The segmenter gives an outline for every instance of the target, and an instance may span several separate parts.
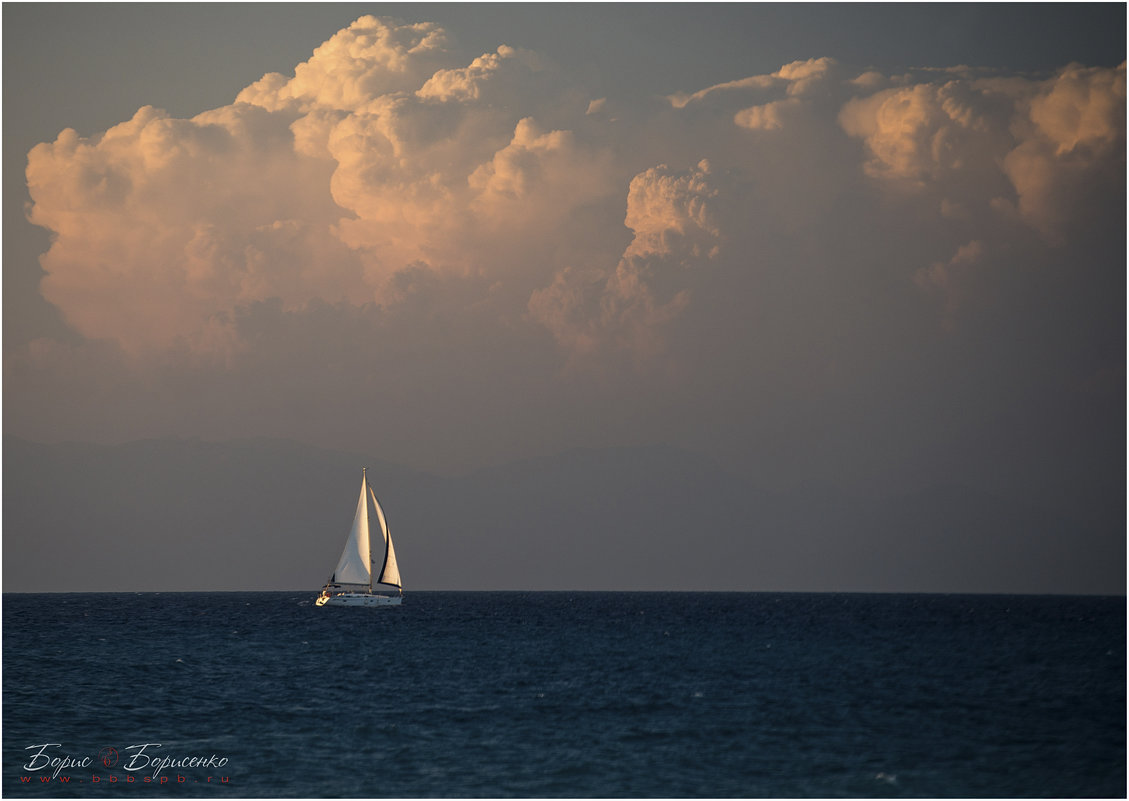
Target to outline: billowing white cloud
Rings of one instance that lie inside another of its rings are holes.
[[[966,77],[914,83],[849,100],[838,117],[845,132],[864,141],[869,157],[863,168],[875,179],[943,195],[947,207],[978,205],[977,212],[1016,210],[1023,219],[1053,239],[1078,211],[1079,195],[1093,194],[1096,178],[1123,167],[1125,134],[1125,64],[1116,69],[1087,69],[1071,65],[1046,81]],[[1006,178],[1010,186],[1000,187],[999,179]]]
[[[505,45],[463,67],[446,67],[445,34],[431,24],[401,25],[366,16],[325,42],[289,79],[272,73],[242,92],[235,103],[182,121],[150,107],[102,135],[83,139],[70,130],[31,151],[28,172],[33,222],[55,231],[56,241],[44,258],[43,295],[62,310],[69,323],[87,337],[113,339],[133,354],[162,349],[177,341],[202,348],[218,339],[203,334],[241,305],[276,297],[290,310],[311,302],[394,303],[393,276],[415,264],[458,274],[514,270],[498,261],[490,240],[519,231],[542,237],[574,208],[612,192],[608,152],[576,141],[571,131],[544,129],[533,114],[554,105],[583,105],[577,96],[548,95],[537,56]]]
[[[774,101],[740,110],[734,117],[734,121],[738,126],[755,130],[778,130],[784,128],[787,115],[798,106],[798,102],[794,99]]]
[[[1085,148],[1097,152],[1106,151],[1115,146],[1124,134],[1123,128],[1125,85],[1125,64],[1116,70],[1089,69],[1074,64],[1066,68],[1030,101],[1030,118],[1040,132],[1055,148],[1056,157]]]
[[[738,95],[775,90],[782,90],[789,95],[803,95],[837,72],[840,66],[834,59],[822,57],[801,61],[790,62],[772,74],[752,76],[711,86],[691,94],[680,93],[669,96],[668,99],[675,108],[683,108],[692,103],[719,96]]]
[[[1000,148],[1001,126],[1006,134],[1007,117],[993,123],[992,114],[998,112],[974,86],[962,81],[950,80],[940,84],[922,83],[890,89],[846,103],[840,115],[841,124],[847,133],[864,141],[871,155],[864,168],[871,177],[914,182],[921,184],[936,182],[954,171],[981,169]]]
[[[674,171],[662,164],[633,177],[629,188],[625,224],[635,234],[614,269],[579,271],[570,267],[556,273],[550,286],[533,292],[528,306],[532,317],[550,329],[557,341],[576,356],[586,356],[605,345],[632,354],[639,359],[650,359],[662,352],[662,326],[678,315],[690,300],[686,273],[703,268],[719,254],[721,235],[714,210],[719,193],[711,181],[709,162],[704,160],[690,170]]]
[[[1078,214],[1093,213],[1092,199],[1100,188],[1116,189],[1123,181],[1110,173],[1124,171],[1126,106],[1125,63],[1115,70],[1088,69],[1073,65],[1038,87],[1020,110],[1014,125],[1018,144],[1003,157],[1003,168],[1016,190],[1018,210],[1021,216],[1057,240]]]
[[[609,153],[584,149],[571,131],[543,130],[533,118],[523,118],[516,126],[509,144],[495,152],[490,160],[479,165],[466,181],[473,195],[470,205],[478,223],[499,231],[507,226],[517,225],[526,230],[530,227],[556,224],[571,209],[612,192],[612,187],[606,177],[614,172]]]
[[[494,53],[489,53],[477,58],[466,68],[446,69],[437,71],[416,93],[420,98],[444,102],[453,100],[507,102],[511,100],[516,92],[521,92],[522,83],[528,85],[528,74],[544,70],[542,62],[535,53],[503,45]]]
[[[295,155],[286,121],[253,106],[237,105],[181,121],[149,106],[99,137],[83,138],[70,129],[30,151],[27,175],[32,198],[30,220],[55,232],[55,240],[41,261],[46,274],[41,291],[82,335],[115,340],[133,352],[198,334],[214,314],[266,296],[302,303],[313,284],[327,297],[348,298],[361,286],[358,260],[328,229],[343,212],[331,201],[328,163]]]
[[[271,111],[291,109],[305,113],[318,109],[360,111],[374,99],[390,93],[415,90],[446,62],[448,43],[446,33],[433,23],[404,24],[365,15],[336,34],[315,50],[311,58],[296,67],[293,78],[271,72],[241,92],[235,102],[257,105]]]
[[[104,132],[85,136],[68,129],[28,153],[29,219],[52,233],[41,289],[74,335],[8,346],[6,423],[32,439],[124,439],[162,435],[287,436],[351,448],[359,442],[393,461],[455,469],[578,445],[663,441],[730,456],[766,484],[870,475],[893,481],[1009,474],[1014,468],[1108,452],[1107,409],[1123,410],[1124,338],[1125,68],[1070,66],[1041,77],[961,67],[888,74],[815,57],[678,96],[631,97],[610,80],[588,91],[581,76],[509,42],[457,57],[440,27],[364,17],[332,37],[289,75],[266,74],[226,105],[182,120],[151,106]]]
[[[379,310],[361,318],[378,330],[440,296],[447,314],[476,316],[479,332],[492,326],[533,342],[547,333],[573,364],[626,353],[641,371],[656,363],[693,305],[737,292],[756,296],[763,281],[798,275],[796,286],[814,287],[846,259],[844,243],[872,242],[875,258],[858,279],[921,292],[952,288],[955,272],[973,264],[989,273],[994,255],[1027,236],[1066,243],[1072,225],[1124,191],[1125,70],[1071,66],[1046,79],[980,73],[967,67],[894,76],[854,71],[828,57],[794,61],[774,72],[730,81],[660,102],[596,99],[535,53],[505,44],[466,63],[456,63],[440,27],[363,17],[322,44],[290,77],[272,72],[242,91],[231,105],[179,120],[151,106],[100,135],[84,137],[69,129],[29,153],[30,219],[55,235],[43,258],[43,294],[82,337],[111,341],[131,355],[177,351],[230,356],[253,345],[240,321],[246,309],[274,302],[283,315],[301,315],[317,304]],[[916,226],[912,248],[893,248],[899,227]]]

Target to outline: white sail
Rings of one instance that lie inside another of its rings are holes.
[[[382,507],[367,482],[367,473],[363,472],[361,491],[352,527],[334,573],[315,601],[316,606],[344,606],[389,607],[399,606],[402,601],[402,584],[388,525]],[[370,531],[368,500],[370,496],[375,509],[382,536],[381,543],[373,543]],[[374,580],[377,576],[377,583],[401,588],[401,592],[395,595],[373,592]]]
[[[333,575],[333,581],[343,584],[371,584],[370,564],[370,539],[367,508],[366,488],[367,482],[363,477],[357,509],[350,533],[339,561]]]
[[[402,587],[400,575],[391,536],[383,510],[370,487],[370,491],[386,547],[386,553],[382,570],[377,583]]]

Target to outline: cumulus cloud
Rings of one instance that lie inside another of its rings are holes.
[[[1024,220],[1051,238],[1058,238],[1077,213],[1080,196],[1095,195],[1101,176],[1124,167],[1125,65],[1112,69],[1092,69],[1070,66],[1044,81],[967,76],[955,79],[945,72],[942,81],[922,81],[849,100],[838,118],[846,133],[863,141],[870,155],[863,168],[873,179],[942,194],[947,206],[975,204],[984,212],[1015,210]],[[1006,179],[1009,185],[1001,187],[998,180]]]
[[[266,74],[226,105],[183,119],[149,106],[101,134],[65,130],[27,156],[31,221],[52,233],[40,291],[72,329],[71,337],[9,346],[5,364],[12,429],[37,439],[104,437],[284,435],[350,448],[362,439],[392,461],[463,467],[579,445],[663,440],[732,457],[765,484],[869,475],[901,482],[982,472],[991,481],[1052,454],[1059,464],[1108,450],[1108,409],[1123,410],[1123,384],[1092,379],[1124,372],[1125,69],[1071,65],[1040,77],[963,67],[891,74],[814,57],[672,97],[631,97],[609,84],[595,87],[512,41],[456,57],[439,26],[364,17],[332,37],[289,74]]]
[[[863,140],[872,156],[865,164],[866,173],[876,178],[901,179],[921,183],[936,180],[946,172],[974,168],[969,159],[981,159],[992,152],[991,129],[984,116],[977,113],[971,88],[960,82],[950,81],[940,85],[924,83],[887,90],[868,97],[849,101],[841,111],[840,122],[847,133]]]
[[[948,261],[939,261],[920,269],[915,273],[914,280],[924,290],[938,293],[943,300],[946,313],[945,324],[950,327],[953,323],[951,318],[958,310],[967,282],[963,280],[969,271],[976,268],[985,258],[985,249],[983,243],[977,239],[960,246]]]
[[[738,126],[755,130],[779,130],[785,126],[785,120],[789,112],[797,107],[798,103],[793,99],[773,101],[738,111],[733,120]]]
[[[714,97],[781,90],[790,95],[803,95],[811,90],[838,71],[839,65],[835,59],[823,57],[792,62],[769,74],[752,76],[711,86],[690,94],[678,93],[667,98],[673,107],[679,108]]]
[[[612,172],[609,153],[583,149],[572,132],[559,130],[546,131],[532,118],[522,118],[515,127],[512,138],[506,146],[496,151],[490,160],[479,165],[466,181],[472,193],[471,207],[479,221],[494,228],[518,224],[527,231],[530,226],[556,223],[565,211],[610,192],[612,188],[604,177]]]
[[[28,181],[33,202],[30,219],[56,233],[55,244],[43,258],[45,295],[85,337],[112,339],[134,354],[169,347],[176,341],[203,348],[218,340],[208,332],[240,306],[276,297],[290,310],[311,302],[387,303],[396,300],[395,275],[414,264],[461,275],[504,268],[490,254],[489,238],[516,225],[523,231],[543,232],[580,205],[609,193],[607,154],[577,142],[571,131],[543,129],[533,114],[557,101],[578,104],[576,97],[546,96],[543,65],[533,53],[503,46],[463,67],[447,66],[446,34],[431,24],[404,25],[365,16],[318,48],[291,78],[271,73],[239,94],[235,103],[183,121],[150,106],[100,136],[83,138],[70,129],[29,153]]]
[[[1078,213],[1093,213],[1092,197],[1122,188],[1124,183],[1110,174],[1114,171],[1124,173],[1125,135],[1125,63],[1115,70],[1088,69],[1073,65],[1038,87],[1020,108],[1015,124],[1017,144],[1003,159],[1003,169],[1015,188],[1018,211],[1026,219],[1057,240]]]
[[[455,62],[445,31],[430,23],[407,24],[366,16],[331,37],[289,76],[272,72],[239,93],[232,104],[180,120],[150,106],[102,134],[84,137],[69,129],[29,153],[30,220],[55,234],[43,261],[43,295],[84,338],[110,341],[133,356],[171,351],[230,355],[253,345],[239,315],[266,302],[293,316],[321,304],[381,310],[364,316],[366,326],[387,326],[434,295],[450,315],[473,314],[531,341],[547,333],[571,363],[628,353],[641,370],[656,362],[693,305],[734,293],[757,294],[760,280],[831,274],[857,241],[877,243],[865,279],[925,292],[953,286],[956,273],[1028,233],[1062,244],[1077,220],[1124,191],[1125,70],[1069,66],[1047,79],[981,74],[970,68],[884,75],[816,57],[667,99],[664,105],[591,97],[565,73],[533,52],[505,44],[466,63]],[[900,225],[919,228],[912,252],[891,247]]]
[[[47,274],[41,286],[45,298],[60,308],[74,327],[88,337],[114,339],[130,350],[167,345],[179,337],[192,337],[215,314],[268,293],[293,302],[303,300],[311,283],[332,297],[347,297],[360,286],[356,259],[327,229],[340,214],[328,191],[329,170],[324,163],[295,156],[286,122],[252,106],[238,105],[180,121],[150,106],[98,137],[83,138],[68,128],[52,143],[41,144],[30,152],[27,173],[33,203],[29,219],[56,233],[51,249],[40,259]]]
[[[404,24],[365,15],[336,34],[315,50],[311,58],[296,67],[293,77],[271,72],[241,92],[235,102],[257,105],[271,111],[290,109],[306,113],[315,109],[360,110],[374,99],[390,93],[415,90],[445,63],[448,45],[447,34],[433,23]]]
[[[1031,100],[1029,117],[1039,131],[1055,148],[1055,155],[1061,156],[1083,148],[1097,152],[1107,151],[1116,145],[1124,135],[1123,127],[1125,86],[1125,64],[1116,70],[1088,69],[1075,64],[1067,67]]]
[[[508,102],[523,83],[527,84],[529,74],[544,70],[541,59],[533,52],[502,45],[493,53],[484,54],[465,68],[445,69],[437,71],[416,93],[420,98],[442,101],[458,100]]]
[[[550,286],[534,291],[528,304],[532,317],[546,326],[560,344],[575,356],[586,356],[606,344],[643,360],[655,358],[662,350],[662,326],[679,315],[690,299],[685,273],[705,268],[718,254],[722,237],[714,210],[719,193],[711,179],[709,162],[703,160],[694,168],[677,172],[662,164],[635,176],[629,186],[625,224],[635,234],[613,269],[580,271],[570,267],[556,273]]]

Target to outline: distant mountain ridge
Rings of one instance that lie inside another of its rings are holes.
[[[4,591],[130,591],[316,589],[332,569],[350,523],[363,464],[386,508],[407,589],[726,590],[1125,593],[1123,532],[1091,531],[1078,522],[966,488],[949,486],[883,499],[863,499],[819,489],[775,495],[758,490],[701,455],[666,446],[575,450],[445,477],[399,467],[356,453],[322,449],[287,440],[257,439],[211,442],[192,439],[144,440],[120,445],[40,444],[5,435],[3,455]]]

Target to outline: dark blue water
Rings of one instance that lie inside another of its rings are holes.
[[[410,592],[399,609],[314,608],[311,593],[3,595],[3,794],[117,797],[216,796],[532,796],[537,797],[1124,796],[1126,791],[1126,606],[1124,598],[816,594]],[[81,763],[58,771],[25,768],[65,757]]]

